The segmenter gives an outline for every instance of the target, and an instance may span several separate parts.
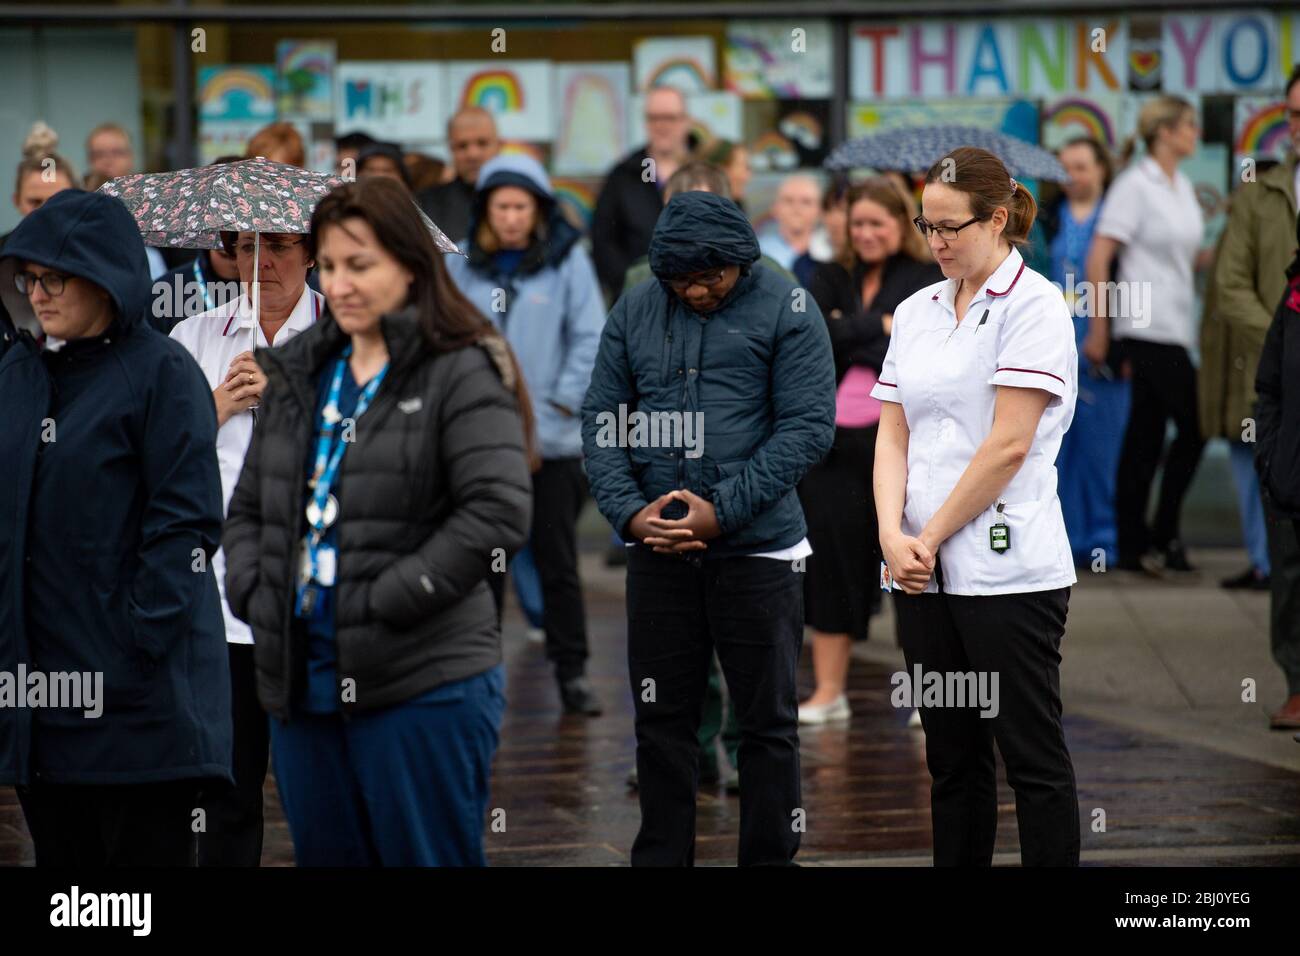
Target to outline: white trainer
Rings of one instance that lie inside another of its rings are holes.
[[[808,705],[800,705],[798,711],[798,723],[803,724],[823,724],[831,721],[848,720],[852,714],[846,695],[842,694],[828,704],[812,706]]]

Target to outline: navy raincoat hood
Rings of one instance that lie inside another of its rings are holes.
[[[649,250],[649,264],[654,275],[662,280],[731,265],[749,266],[761,256],[759,245],[752,227],[739,207],[730,199],[704,191],[690,191],[676,195],[665,207],[655,227]]]
[[[20,223],[6,243],[0,263],[0,294],[16,325],[35,329],[36,321],[28,299],[14,287],[14,276],[25,263],[33,263],[91,281],[108,292],[113,302],[119,327],[130,327],[143,320],[151,289],[150,271],[141,236],[133,217],[120,200],[102,193],[68,189],[58,193]]]

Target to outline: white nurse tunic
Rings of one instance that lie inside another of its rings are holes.
[[[958,326],[953,303],[958,280],[945,280],[914,293],[895,310],[890,346],[872,397],[901,405],[910,431],[902,532],[917,537],[951,492],[992,428],[997,386],[1037,388],[1052,394],[1022,467],[991,506],[939,546],[945,594],[982,596],[1031,592],[1067,587],[1076,582],[1073,560],[1057,494],[1055,462],[1064,433],[1072,420],[1077,394],[1077,356],[1072,318],[1061,291],[1042,275],[1028,268],[1014,248],[973,298]],[[989,527],[998,522],[997,502],[1002,502],[1012,545],[1006,553],[990,549]],[[933,576],[925,591],[939,590]]]

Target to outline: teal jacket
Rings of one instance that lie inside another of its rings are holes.
[[[628,521],[650,501],[673,489],[689,489],[713,502],[722,531],[703,554],[706,559],[793,547],[807,532],[795,487],[806,471],[824,457],[833,442],[836,386],[834,361],[826,325],[814,300],[800,286],[770,270],[750,267],[760,255],[752,229],[733,202],[709,193],[691,192],[674,197],[662,213],[651,244],[651,263],[658,277],[687,274],[729,264],[741,264],[743,274],[717,310],[707,315],[694,314],[660,279],[648,280],[624,292],[607,319],[582,416],[583,442],[591,490],[602,513],[624,537]]]

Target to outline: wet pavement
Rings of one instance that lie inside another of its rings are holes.
[[[1210,599],[1240,607],[1228,615],[1251,642],[1237,657],[1258,656],[1259,629],[1267,596],[1203,595],[1215,586],[1209,575],[1175,585],[1092,578],[1076,587],[1065,653],[1066,732],[1078,781],[1085,865],[1300,865],[1300,743],[1262,728],[1260,708],[1243,717],[1216,717],[1222,694],[1212,690],[1199,708],[1197,679],[1183,674],[1181,700],[1144,702],[1124,681],[1158,682],[1159,675],[1105,643],[1124,638],[1123,627],[1145,627],[1138,612],[1128,614],[1137,625],[1106,617],[1106,608],[1125,602],[1137,610],[1168,599],[1170,586],[1182,589],[1173,600],[1204,620]],[[624,865],[639,822],[637,796],[625,783],[633,758],[632,707],[626,672],[621,570],[605,569],[598,553],[583,554],[592,648],[589,675],[607,711],[599,718],[563,717],[542,645],[527,642],[521,617],[512,607],[507,616],[508,709],[495,764],[492,800],[498,827],[486,834],[489,862],[496,866]],[[929,865],[930,859],[929,803],[923,732],[906,726],[909,712],[891,707],[889,676],[900,664],[889,619],[876,618],[870,640],[855,649],[849,687],[852,721],[801,730],[804,805],[808,820],[798,861],[806,865]],[[699,794],[696,863],[729,865],[736,861],[739,800],[717,785]],[[14,792],[0,787],[0,865],[31,864],[31,849]],[[268,782],[265,865],[292,865],[292,849],[272,782]],[[1013,793],[1000,779],[997,865],[1018,864]],[[800,686],[811,690],[810,657],[805,649]],[[1238,668],[1226,667],[1225,687],[1238,688]],[[1155,656],[1175,660],[1150,638]],[[1264,665],[1253,660],[1245,669],[1264,675]],[[1159,626],[1178,631],[1166,611]],[[1218,736],[1196,728],[1229,726]],[[1117,672],[1103,680],[1096,670]],[[1123,719],[1106,719],[1112,709]]]

